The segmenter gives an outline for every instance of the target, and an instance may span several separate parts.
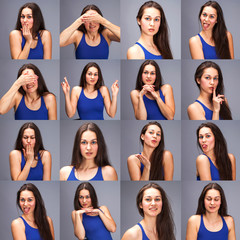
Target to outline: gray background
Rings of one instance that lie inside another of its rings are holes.
[[[127,159],[130,155],[138,153],[142,151],[142,146],[139,139],[140,134],[142,129],[149,121],[132,121],[122,120],[121,123],[121,176],[121,180],[130,180],[127,165]],[[165,145],[165,149],[170,151],[173,155],[174,161],[174,173],[173,180],[181,180],[181,121],[158,121],[161,125],[163,129],[164,135]]]
[[[0,165],[0,180],[11,180],[9,162],[9,154],[14,148],[17,137],[19,130],[24,123],[29,121],[15,120],[1,120],[0,129],[0,150],[2,162],[1,160]],[[39,121],[33,121],[38,127],[41,133],[42,138],[45,149],[51,153],[52,159],[52,171],[51,180],[59,180],[60,158],[60,142],[59,137],[60,125],[59,121],[37,120]]]
[[[238,80],[238,76],[240,75],[240,62],[237,60],[230,61],[216,60],[214,62],[218,64],[221,69],[223,77],[223,81],[225,88],[225,97],[227,98],[232,114],[233,119],[239,120],[240,118],[239,101],[236,100],[239,95],[240,83]],[[182,60],[182,95],[181,93],[182,99],[182,119],[186,120],[188,119],[187,108],[192,103],[198,98],[200,92],[195,82],[194,75],[197,68],[204,60]]]
[[[103,205],[107,206],[117,226],[116,232],[111,234],[114,240],[120,240],[120,182],[102,182],[92,181],[91,183],[95,189],[98,199],[99,206],[103,206]],[[60,221],[61,231],[61,240],[72,239],[77,239],[74,235],[74,230],[71,217],[71,214],[74,209],[74,205],[73,204],[75,192],[80,182],[61,182],[61,188],[60,197],[61,201],[60,206],[61,211],[60,215],[61,219]]]
[[[0,189],[1,193],[0,204],[0,212],[1,210],[0,218],[1,226],[0,224],[1,239],[12,239],[11,228],[11,222],[15,219],[22,215],[21,210],[17,207],[16,202],[17,192],[20,188],[26,182],[22,181],[20,182],[0,181]],[[38,189],[40,192],[42,197],[45,204],[46,211],[48,216],[52,219],[54,228],[55,238],[56,240],[60,239],[60,213],[59,215],[60,204],[59,200],[60,194],[60,189],[59,182],[40,182],[34,181],[36,182],[32,182]]]
[[[182,206],[182,220],[181,224],[182,228],[182,239],[185,239],[186,234],[187,222],[190,216],[195,215],[196,213],[197,208],[198,204],[198,199],[203,189],[209,182],[205,181],[203,182],[199,182],[186,181],[182,182],[182,202],[181,200]],[[236,239],[239,239],[240,235],[239,228],[240,230],[239,213],[240,215],[239,200],[239,194],[240,183],[238,182],[232,182],[222,181],[217,183],[223,188],[225,195],[228,207],[228,214],[232,216],[234,218],[235,222]]]
[[[182,59],[191,59],[189,48],[189,39],[194,36],[198,34],[201,30],[201,26],[199,22],[198,16],[201,6],[205,4],[208,0],[182,0],[182,12],[181,10],[182,18],[182,30],[181,34],[182,44]],[[233,37],[234,49],[234,54],[236,59],[240,59],[240,49],[239,45],[240,39],[239,25],[236,23],[239,23],[240,19],[239,11],[240,7],[240,2],[237,0],[227,0],[229,1],[221,0],[216,1],[219,3],[223,11],[225,22],[227,29],[231,33]]]
[[[107,147],[109,160],[110,162],[117,172],[119,181],[120,179],[120,126],[119,121],[106,121],[99,120],[97,121],[90,121],[96,123],[101,130],[103,134]],[[72,153],[75,135],[80,126],[89,121],[73,121],[61,120],[61,124],[60,135],[61,136],[60,143],[60,166],[62,167],[71,164]]]
[[[114,118],[109,117],[104,107],[104,119],[109,120],[113,119],[116,120],[120,120],[120,97],[121,93],[120,72],[120,60],[98,60],[92,62],[96,62],[99,66],[101,70],[105,86],[107,86],[107,87],[112,97],[111,87],[115,80],[118,80],[119,87],[119,91],[117,99],[117,110],[116,114]],[[84,68],[90,61],[88,60],[83,60],[79,61],[73,60],[61,60],[61,72],[60,70],[61,82],[65,81],[64,80],[65,75],[66,76],[71,88],[71,92],[74,86],[79,86],[80,80],[81,75]],[[63,120],[69,119],[66,114],[65,109],[65,98],[61,85],[60,88],[61,114],[61,119],[65,119]],[[73,118],[71,119],[78,119],[79,117],[77,110]]]
[[[137,209],[136,202],[136,198],[139,191],[144,185],[148,184],[148,182],[133,182],[123,181],[121,184],[121,236],[130,228],[132,227],[142,220],[142,218]],[[168,197],[169,202],[173,211],[173,217],[176,228],[176,239],[179,240],[181,235],[181,182],[156,182],[163,188],[166,193]]]
[[[18,12],[21,7],[29,1],[23,0],[1,0],[0,17],[0,22],[2,23],[0,28],[1,32],[0,39],[1,44],[0,53],[0,59],[11,59],[10,49],[9,44],[9,35],[12,30],[14,30],[17,20]],[[52,38],[52,59],[59,59],[59,22],[60,16],[59,12],[60,4],[59,0],[50,0],[52,1],[44,0],[35,0],[34,2],[38,4],[40,8],[43,15],[44,20],[46,29],[51,32]]]
[[[0,97],[2,98],[10,88],[12,85],[17,79],[17,74],[19,70],[22,66],[23,65],[27,63],[31,63],[38,67],[41,72],[49,91],[53,93],[56,97],[57,105],[57,119],[59,119],[59,108],[60,110],[59,104],[60,100],[59,99],[59,90],[60,86],[59,77],[60,73],[59,62],[58,60],[45,61],[39,60],[32,61],[26,60],[17,61],[9,60],[5,61],[0,59],[1,86],[0,91]],[[9,112],[3,115],[0,115],[0,119],[14,119],[14,109],[12,108]]]
[[[122,88],[121,95],[121,119],[128,120],[134,120],[135,118],[134,112],[130,96],[130,92],[135,89],[136,81],[138,72],[140,67],[144,60],[121,60],[121,84]],[[173,60],[165,60],[163,61],[156,61],[159,66],[163,80],[163,84],[170,84],[173,89],[174,98],[175,102],[175,113],[174,120],[181,120],[181,62],[177,60],[171,61]]]
[[[197,142],[196,129],[205,121],[195,121],[183,120],[181,124],[182,124],[182,142],[181,140],[182,146],[182,180],[192,180],[192,181],[196,180],[196,159],[198,155],[202,154],[202,150],[197,147]],[[238,161],[240,157],[239,144],[240,121],[211,121],[219,127],[225,138],[227,143],[228,152],[234,154],[236,161],[236,179],[239,180],[239,174]]]
[[[61,4],[60,5],[60,13],[61,17],[60,22],[60,28],[61,32],[72,24],[80,15],[84,7],[90,4],[96,5],[100,9],[102,13],[104,18],[105,18],[114,24],[120,27],[120,14],[119,10],[120,6],[119,0],[93,0],[89,2],[89,0],[60,0]],[[61,59],[75,59],[75,49],[73,44],[63,47],[60,49]],[[120,43],[116,42],[112,42],[110,46],[109,53],[109,59],[120,59]]]
[[[138,11],[142,4],[146,2],[145,0],[121,0],[120,10],[121,12],[121,58],[126,60],[127,56],[127,52],[128,48],[134,45],[136,41],[140,38],[141,34],[139,27],[137,23],[136,18]],[[177,0],[160,0],[162,1],[157,1],[162,7],[166,17],[169,29],[169,37],[170,45],[174,59],[181,59],[181,1]]]

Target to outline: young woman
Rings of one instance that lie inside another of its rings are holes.
[[[76,86],[72,89],[71,98],[70,95],[70,86],[65,76],[65,82],[62,82],[61,84],[65,97],[65,107],[66,113],[69,118],[73,117],[77,108],[79,116],[81,120],[103,120],[103,114],[104,106],[108,115],[113,118],[115,116],[117,109],[117,97],[119,90],[118,81],[116,80],[111,87],[112,95],[112,101],[108,89],[104,84],[104,83],[100,67],[94,62],[89,62],[84,68],[81,75],[80,82],[80,86]]]
[[[186,240],[204,240],[208,239],[221,240],[236,240],[234,221],[232,217],[227,213],[227,204],[224,192],[221,186],[216,183],[210,183],[205,186],[199,198],[198,202],[198,206],[197,210],[196,215],[191,216],[188,221],[186,237]]]
[[[141,66],[138,73],[135,90],[131,91],[131,99],[136,119],[141,120],[173,120],[175,113],[175,106],[173,92],[172,87],[168,84],[162,84],[162,78],[159,66],[154,60],[145,60]]]
[[[81,16],[77,19],[67,28],[60,34],[60,48],[68,45],[74,43],[75,47],[75,53],[76,59],[108,59],[109,51],[109,46],[111,41],[115,41],[120,42],[120,28],[104,18],[100,10],[97,6],[93,5],[87,5],[82,11]]]
[[[70,166],[66,166],[60,169],[60,180],[70,181],[71,180],[77,181],[90,180],[117,180],[117,174],[114,168],[110,165],[107,153],[107,149],[104,138],[101,131],[98,126],[94,123],[84,123],[79,129],[76,134],[74,144],[72,156],[72,161]]]
[[[33,64],[29,63],[30,64],[25,64],[20,68],[18,72],[17,79],[12,86],[5,95],[1,98],[0,103],[0,114],[4,114],[14,107],[15,113],[15,120],[57,120],[57,110],[56,97],[51,93],[49,91],[46,85],[43,77],[39,69]]]
[[[53,223],[50,217],[47,216],[46,211],[43,200],[39,191],[35,185],[29,183],[23,185],[19,190],[17,194],[17,204],[23,214],[18,218],[12,221],[11,227],[13,238],[13,240],[25,239],[28,240],[38,240],[42,239],[47,240],[54,240],[54,234]]]
[[[43,18],[42,13],[39,7],[36,3],[26,3],[21,7],[19,11],[16,25],[15,30],[11,31],[9,36],[10,46],[11,55],[12,59],[51,59],[52,55],[52,42],[51,33],[45,29],[44,19]]]
[[[31,122],[27,122],[20,128],[15,145],[15,150],[11,151],[9,156],[11,176],[12,180],[17,180],[21,181],[28,180],[51,180],[51,161],[52,161],[50,152],[44,149],[41,134],[39,128],[35,124]]]
[[[141,144],[143,145],[143,150],[140,154],[136,154],[129,156],[128,161],[128,167],[129,173],[131,180],[146,180],[144,181],[153,180],[173,180],[173,176],[174,166],[172,153],[168,150],[164,150],[165,146],[164,145],[164,135],[163,130],[161,126],[158,122],[150,122],[144,126],[141,132],[140,137]]]
[[[202,31],[197,35],[189,39],[189,45],[192,59],[234,59],[234,54],[233,41],[231,33],[227,30],[224,19],[223,12],[219,4],[215,1],[207,1],[201,8],[199,14],[199,19],[202,27]]]
[[[104,240],[112,240],[110,232],[116,232],[116,225],[107,207],[105,206],[100,206],[99,208],[97,196],[94,187],[88,182],[82,182],[77,188],[75,193],[74,202],[74,211],[72,211],[72,220],[74,228],[74,235],[79,239],[97,240],[95,239]]]
[[[227,152],[227,144],[225,139],[220,129],[214,124],[210,122],[206,123],[202,123],[198,128],[196,132],[197,133],[198,145],[202,150],[203,154],[199,155],[196,160],[197,174],[197,180],[205,180],[209,181],[214,180],[236,180],[236,160],[233,154]]]
[[[224,95],[224,89],[223,76],[220,67],[216,63],[209,61],[205,61],[199,65],[195,73],[195,81],[200,91],[200,94],[196,101],[190,105],[187,110],[188,114],[190,120],[232,120],[232,116],[228,104],[227,100]]]
[[[173,220],[171,207],[168,200],[167,196],[165,192],[158,184],[154,183],[149,183],[142,187],[139,192],[136,199],[137,203],[137,207],[140,214],[143,218],[138,224],[127,230],[123,236],[122,240],[167,240],[175,240],[174,229],[174,224]]]
[[[133,46],[128,49],[127,55],[127,59],[171,59],[173,58],[169,44],[168,29],[167,21],[163,10],[161,6],[156,2],[152,1],[148,1],[143,4],[140,8],[137,15],[137,22],[140,28],[141,32],[141,36],[138,40]]]

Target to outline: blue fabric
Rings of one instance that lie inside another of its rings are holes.
[[[90,216],[84,213],[83,213],[82,217],[82,221],[85,231],[85,236],[86,236],[88,240],[112,240],[112,238],[110,233],[106,228],[104,224],[99,216]],[[102,211],[101,208],[100,211]]]
[[[140,46],[142,49],[144,53],[145,57],[145,59],[163,59],[162,55],[155,55],[151,53],[146,49],[138,42],[135,43]]]
[[[102,181],[104,180],[102,174],[102,167],[98,167],[98,170],[96,174],[92,179],[88,180],[89,181]],[[75,173],[75,167],[73,167],[68,177],[67,181],[80,181],[80,180],[76,178]]]
[[[100,44],[96,46],[89,46],[86,42],[85,36],[84,32],[81,40],[77,48],[75,53],[76,59],[108,59],[109,53],[109,46],[107,42],[101,33],[100,34],[100,39],[101,37]]]
[[[202,44],[202,48],[204,56],[204,59],[219,59],[219,57],[217,56],[215,47],[212,46],[206,43],[200,34],[198,34],[198,35],[200,39]]]
[[[24,96],[23,96],[19,105],[15,113],[15,120],[48,120],[48,111],[45,104],[43,96],[41,96],[41,105],[39,109],[37,110],[32,110],[26,107],[25,101]]]
[[[30,226],[21,215],[20,217],[23,221],[25,226],[25,230],[26,240],[43,240],[40,235],[39,230]]]
[[[208,159],[210,164],[210,168],[211,176],[212,180],[220,180],[220,177],[218,169],[216,167],[208,156],[204,154],[206,156],[207,156]],[[198,182],[200,179],[200,178],[198,175],[197,178]]]
[[[139,223],[136,224],[139,225],[140,229],[141,227],[142,235],[142,240],[150,240],[145,233],[145,232],[141,224]]]
[[[203,108],[205,112],[205,116],[206,120],[212,120],[213,112],[213,111],[206,107],[203,103],[198,100],[195,100],[195,102],[198,102]]]
[[[38,162],[36,166],[37,167],[32,168],[32,166],[30,169],[29,174],[26,180],[43,180],[43,166],[40,155],[38,152]],[[23,152],[21,152],[21,157],[22,155],[21,162],[21,171],[22,171],[26,163],[26,161],[24,157]]]
[[[143,99],[147,113],[147,120],[167,120],[163,115],[160,110],[156,100],[152,100],[148,98],[147,98],[144,94]],[[165,98],[163,94],[162,93],[161,89],[159,90],[160,96],[160,97],[165,104]]]
[[[30,48],[30,53],[29,51],[28,59],[43,59],[43,46],[41,38],[39,32],[38,34],[38,40],[37,45],[34,49]],[[22,33],[22,51],[25,45],[26,41]]]
[[[142,162],[139,164],[141,164],[140,168],[141,174],[142,175],[144,168],[144,166]]]
[[[78,113],[81,120],[104,120],[103,115],[104,105],[104,101],[102,96],[100,90],[97,90],[98,94],[96,98],[92,99],[87,98],[84,93],[84,91],[83,87],[78,100],[77,107]]]
[[[223,217],[220,218],[222,218],[223,226],[221,230],[217,232],[212,232],[207,230],[204,224],[203,219],[203,215],[201,215],[201,221],[198,233],[197,240],[228,240],[228,228],[226,223]]]

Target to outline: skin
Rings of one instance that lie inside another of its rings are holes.
[[[147,112],[143,99],[144,94],[148,99],[156,100],[156,101],[158,105],[159,109],[165,117],[169,120],[173,120],[175,113],[175,105],[172,87],[168,84],[163,85],[161,86],[161,90],[165,98],[165,104],[163,101],[160,97],[159,91],[155,91],[155,84],[154,86],[156,79],[156,71],[154,66],[149,64],[145,66],[142,75],[142,80],[145,85],[143,87],[141,91],[137,90],[132,90],[130,95],[131,97],[132,104],[134,109],[135,117],[138,120],[147,120]]]
[[[143,151],[139,154],[130,155],[127,161],[128,165],[128,169],[130,177],[131,180],[136,181],[143,180],[148,181],[149,179],[151,166],[150,157],[155,148],[158,146],[161,140],[161,132],[160,128],[156,125],[150,125],[147,130],[146,133],[141,136],[141,138],[144,142],[143,147]],[[174,168],[173,157],[170,151],[164,150],[163,157],[163,162],[164,180],[173,180],[173,174]],[[144,169],[142,175],[141,174],[140,168],[141,166],[141,162],[144,166]]]
[[[22,11],[20,20],[22,27],[21,31],[17,30],[12,30],[9,36],[10,46],[11,55],[12,59],[27,59],[30,51],[30,49],[34,49],[37,45],[38,39],[33,39],[32,33],[32,29],[34,24],[34,20],[32,14],[32,10],[29,8],[24,8]],[[40,33],[41,38],[43,46],[43,58],[46,59],[51,59],[52,55],[52,39],[51,34],[49,31],[45,30],[41,30]],[[22,43],[22,34],[26,41],[24,48],[22,49],[21,45]]]

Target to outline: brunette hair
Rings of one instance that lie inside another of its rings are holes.
[[[204,201],[206,195],[209,190],[214,189],[218,191],[219,191],[221,198],[221,203],[220,207],[218,211],[218,214],[221,216],[228,216],[227,211],[227,204],[224,192],[222,188],[219,184],[215,183],[209,183],[203,189],[198,201],[198,205],[196,213],[197,215],[201,215],[206,214],[206,210],[205,206]]]
[[[44,151],[45,149],[43,145],[43,143],[40,131],[38,127],[32,122],[28,122],[24,124],[23,124],[18,133],[18,134],[15,145],[15,150],[17,150],[22,151],[23,147],[22,140],[23,135],[25,130],[29,128],[34,130],[35,134],[35,138],[36,140],[34,148],[34,157],[36,158],[38,155],[39,151],[43,150]]]
[[[87,11],[92,10],[96,11],[99,15],[103,16],[103,15],[101,11],[96,5],[92,4],[89,5],[86,6],[86,8],[85,6],[81,13],[81,16],[87,12]],[[84,24],[82,24],[78,29],[78,30],[84,32],[82,33],[87,33],[87,31]],[[98,33],[100,33],[104,30],[104,26],[100,24],[100,26],[98,30]]]
[[[227,29],[225,23],[223,12],[221,6],[215,1],[207,1],[201,8],[199,14],[199,21],[204,8],[209,6],[213,8],[217,11],[217,21],[214,26],[213,29],[212,33],[212,37],[214,41],[216,49],[216,52],[219,58],[224,59],[231,59],[231,57],[229,47],[229,43],[227,35]]]
[[[108,159],[107,149],[105,141],[102,133],[98,126],[94,123],[90,122],[91,123],[86,123],[81,126],[78,130],[75,137],[73,149],[71,166],[72,165],[77,169],[80,167],[83,160],[83,157],[81,153],[80,146],[81,139],[82,135],[85,131],[90,131],[95,132],[95,133],[97,137],[98,150],[97,155],[94,160],[96,165],[99,167],[101,166],[101,167],[109,165],[111,166],[111,165]]]
[[[161,139],[159,144],[154,150],[151,155],[149,161],[150,159],[151,164],[150,175],[149,180],[164,180],[163,163],[163,155],[165,147],[164,139],[164,135],[163,130],[160,124],[160,123],[156,122],[150,122],[144,126],[142,130],[140,135],[140,140],[142,145],[144,144],[144,140],[141,137],[141,136],[145,134],[149,126],[154,125],[158,126],[160,128],[161,132]]]
[[[226,141],[221,131],[218,127],[218,126],[211,122],[205,122],[200,125],[196,131],[197,137],[198,140],[199,138],[199,132],[202,127],[210,128],[215,138],[215,143],[214,152],[216,159],[216,163],[219,173],[221,181],[222,180],[232,180],[232,165],[228,154],[227,145]],[[200,149],[201,147],[199,140],[197,142]]]
[[[200,84],[196,81],[199,79],[201,79],[205,69],[209,68],[213,68],[217,70],[218,72],[218,85],[216,89],[216,95],[220,94],[223,95],[224,95],[224,88],[223,77],[220,66],[214,62],[210,61],[204,61],[206,62],[201,63],[196,70],[195,75],[195,81],[199,89],[200,89]],[[224,100],[221,105],[220,112],[220,118],[224,120],[232,120],[232,116],[231,111],[228,105]],[[210,96],[210,100],[212,103],[212,97],[213,95]]]
[[[144,69],[146,65],[151,65],[155,67],[156,77],[155,84],[154,82],[155,90],[155,91],[159,91],[162,85],[162,77],[160,69],[157,63],[153,60],[145,60],[140,67],[139,71],[138,72],[136,83],[136,85],[135,89],[141,91],[144,85],[143,81],[142,80],[142,76]]]
[[[173,59],[169,43],[169,39],[168,26],[166,18],[164,12],[162,8],[157,2],[153,1],[147,1],[141,6],[136,17],[138,21],[140,21],[146,8],[155,8],[160,11],[160,17],[161,17],[159,30],[158,31],[153,37],[154,44],[156,45],[158,50],[161,54],[164,59]],[[141,26],[139,26],[140,28],[141,30]]]
[[[87,85],[86,80],[86,75],[89,68],[93,67],[97,68],[98,72],[98,80],[94,87],[96,91],[97,90],[101,88],[100,87],[104,85],[104,82],[101,70],[98,64],[94,62],[89,62],[84,68],[81,75],[80,80],[80,82],[79,86],[80,86],[84,89],[86,86]]]
[[[157,215],[156,226],[159,240],[175,240],[174,229],[175,227],[172,215],[172,210],[166,193],[165,192],[158,184],[154,183],[148,183],[148,184],[142,187],[138,193],[136,200],[137,207],[139,212],[142,217],[144,217],[144,212],[142,208],[140,206],[142,203],[143,197],[145,190],[152,188],[156,189],[160,192],[162,201],[162,208],[161,212]]]
[[[95,189],[94,188],[89,182],[84,182],[80,184],[79,184],[76,190],[74,198],[74,209],[76,210],[80,210],[82,207],[79,200],[80,191],[84,189],[89,191],[90,196],[91,200],[92,206],[94,209],[99,208],[98,204],[98,200]]]
[[[20,30],[21,32],[22,27],[21,22],[20,20],[22,11],[24,8],[28,8],[32,10],[33,23],[32,32],[33,38],[36,39],[38,32],[42,30],[45,30],[45,25],[43,16],[40,7],[35,3],[31,2],[29,3],[25,3],[19,10],[18,16],[17,18],[17,22],[15,28],[16,30]]]
[[[40,193],[38,189],[35,185],[31,183],[27,183],[22,186],[17,193],[17,197],[16,202],[19,208],[22,210],[20,204],[20,196],[21,192],[27,190],[32,192],[35,198],[36,204],[35,203],[34,216],[34,220],[38,228],[41,238],[45,240],[53,240],[53,237],[50,228],[49,222],[47,216],[45,207],[44,202]]]

